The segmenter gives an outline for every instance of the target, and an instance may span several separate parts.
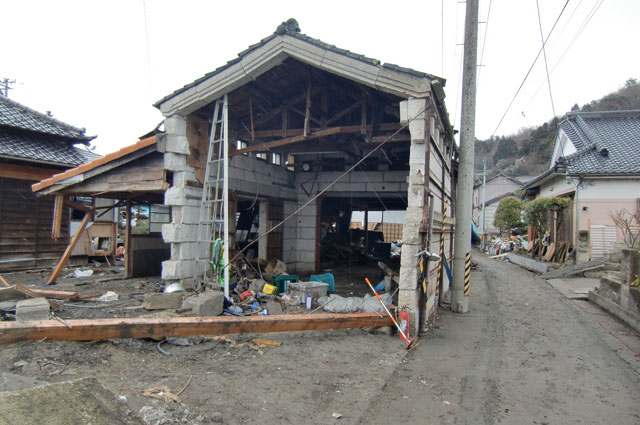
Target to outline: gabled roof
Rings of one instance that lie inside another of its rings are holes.
[[[297,22],[292,18],[278,26],[275,33],[239,53],[238,57],[158,101],[154,104],[166,116],[176,113],[188,114],[247,83],[279,64],[289,57],[302,61],[313,66],[385,92],[405,98],[412,97],[423,97],[431,92],[431,82],[439,81],[441,85],[445,84],[445,79],[422,72],[390,64],[383,64],[378,60],[354,53],[323,42],[301,33]]]
[[[36,192],[52,186],[57,183],[62,183],[66,180],[86,172],[92,170],[133,153],[142,150],[142,149],[156,144],[156,137],[154,136],[141,140],[134,144],[126,146],[117,151],[106,155],[72,169],[66,171],[62,173],[56,174],[50,178],[41,181],[32,185],[32,191]]]
[[[0,126],[8,128],[38,133],[53,136],[57,136],[74,143],[86,143],[96,137],[89,137],[84,134],[85,130],[70,125],[57,120],[45,114],[38,112],[4,96],[0,95]]]
[[[486,183],[488,183],[495,179],[499,177],[504,177],[513,182],[516,184],[521,186],[524,183],[517,178],[511,177],[503,173],[499,173],[491,177],[486,180]],[[483,184],[482,182],[474,184],[474,188],[484,185]]]
[[[578,151],[563,158],[568,175],[582,175],[587,174],[610,175],[640,174],[640,110],[630,111],[594,112],[581,112],[569,113],[559,124],[559,128],[563,130]]]

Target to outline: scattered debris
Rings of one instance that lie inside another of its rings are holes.
[[[334,419],[338,419],[342,418],[342,414],[335,412],[331,414]]]
[[[172,402],[175,403],[181,403],[179,397],[171,392],[169,388],[165,386],[166,387],[161,387],[146,389],[141,391],[140,394],[143,396],[160,400],[162,400],[166,403]]]

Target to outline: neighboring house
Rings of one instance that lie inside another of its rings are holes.
[[[93,138],[85,135],[85,130],[71,126],[0,95],[0,271],[45,267],[56,263],[69,241],[69,213],[63,214],[61,238],[51,240],[53,204],[53,197],[37,197],[31,190],[32,183],[89,161],[97,156],[86,149],[75,146],[80,145],[87,146]]]
[[[640,110],[628,111],[596,112],[569,112],[559,124],[549,170],[524,185],[528,199],[560,196],[570,198],[572,203],[563,220],[564,224],[558,235],[551,235],[553,241],[571,241],[576,248],[578,261],[601,257],[614,248],[614,243],[623,241],[623,236],[616,228],[609,214],[616,211],[625,210],[632,214],[637,212],[640,195]]]
[[[486,180],[486,184],[480,183],[474,185],[473,194],[473,218],[481,232],[483,228],[483,219],[485,220],[484,227],[484,231],[485,235],[490,236],[499,234],[499,230],[493,224],[493,219],[500,199],[509,196],[513,196],[516,191],[522,188],[522,181],[504,174],[500,173]],[[485,214],[482,213],[483,198],[485,205]]]

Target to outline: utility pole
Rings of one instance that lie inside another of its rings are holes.
[[[16,83],[16,80],[11,80],[7,78],[3,78],[5,79],[0,80],[0,95],[2,95],[8,98],[8,94],[9,90],[14,89],[10,86]]]
[[[468,311],[469,280],[466,274],[470,272],[467,259],[471,252],[471,243],[474,159],[476,83],[477,61],[478,5],[478,0],[467,0],[466,5],[462,99],[460,145],[460,158],[458,178],[457,182],[456,219],[453,266],[453,282],[451,294],[451,310],[458,313],[464,313]]]
[[[482,215],[481,238],[481,249],[484,250],[485,246],[485,222],[486,216],[485,211],[486,189],[486,177],[487,173],[486,166],[486,156],[483,160],[483,175],[482,198]]]

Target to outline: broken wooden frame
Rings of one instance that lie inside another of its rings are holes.
[[[372,313],[327,314],[292,314],[288,315],[243,317],[231,316],[163,318],[122,318],[86,320],[65,320],[64,323],[54,320],[23,322],[0,322],[0,344],[43,339],[73,341],[91,341],[122,338],[148,338],[181,337],[199,335],[214,335],[283,332],[378,327],[392,326],[393,322],[389,316]]]

